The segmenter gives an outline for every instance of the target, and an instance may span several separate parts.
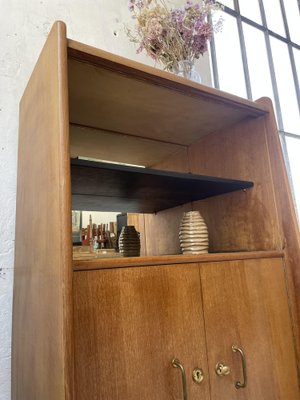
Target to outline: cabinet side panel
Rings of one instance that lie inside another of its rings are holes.
[[[12,400],[63,400],[72,398],[72,380],[71,357],[72,353],[71,326],[71,245],[72,241],[71,228],[70,175],[69,159],[67,85],[67,49],[65,25],[57,21],[52,29],[31,77],[20,104],[20,119],[18,173],[14,285],[12,357]]]
[[[254,187],[245,191],[240,191],[218,196],[194,203],[193,207],[201,212],[208,226],[211,252],[269,250],[282,250],[282,238],[280,234],[275,199],[273,180],[270,167],[264,120],[262,116],[261,118],[246,120],[229,128],[204,137],[189,147],[189,160],[192,173],[196,173],[227,178],[254,181]]]
[[[296,217],[295,210],[292,198],[281,147],[271,100],[267,98],[262,98],[256,102],[269,108],[269,114],[265,119],[267,137],[267,141],[269,149],[269,155],[275,190],[275,198],[277,206],[281,233],[283,237],[284,248],[286,255],[285,260],[292,316],[294,324],[297,353],[299,375],[300,373],[300,282],[300,235]]]

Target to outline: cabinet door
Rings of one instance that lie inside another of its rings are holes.
[[[75,359],[75,391],[77,400],[178,400],[184,399],[181,372],[179,368],[173,368],[170,363],[175,356],[185,366],[188,390],[188,399],[209,399],[209,391],[207,362],[200,283],[199,266],[180,266],[128,268],[81,272],[74,272]],[[195,367],[201,367],[206,375],[204,381],[199,385],[192,381],[192,372]]]
[[[283,267],[281,259],[261,259],[244,261],[213,263],[200,266],[203,297],[211,387],[211,396],[213,400],[233,400],[237,399],[250,400],[299,400],[295,357]],[[238,345],[245,353],[248,379],[246,388],[235,389],[235,381],[243,381],[243,373],[241,355],[232,351],[232,345]],[[218,377],[214,369],[219,361],[230,367],[230,375]]]

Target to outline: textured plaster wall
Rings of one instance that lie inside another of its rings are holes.
[[[1,15],[0,20],[0,139],[0,290],[0,400],[10,400],[10,369],[11,325],[13,278],[15,214],[16,180],[18,133],[18,104],[35,63],[53,22],[58,19],[65,21],[67,25],[68,37],[141,62],[153,64],[146,56],[136,54],[134,45],[128,41],[123,28],[123,23],[132,23],[127,7],[127,0],[0,0]],[[204,58],[200,63],[202,79],[203,83],[210,83],[208,59]],[[44,215],[40,215],[41,223]],[[23,233],[26,234],[26,226]]]

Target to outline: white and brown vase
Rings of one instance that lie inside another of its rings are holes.
[[[181,221],[179,233],[179,237],[181,250],[183,254],[198,254],[207,253],[209,244],[208,233],[207,227],[204,220],[199,211],[190,211],[184,213]]]
[[[121,231],[119,239],[119,252],[125,257],[129,257],[140,256],[140,236],[138,232],[136,230],[134,226],[123,226],[121,230]]]

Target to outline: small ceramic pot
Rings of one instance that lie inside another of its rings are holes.
[[[131,257],[140,256],[140,236],[139,232],[137,232],[134,226],[126,226],[122,227],[121,232],[119,238],[119,252],[125,257]]]
[[[204,220],[199,211],[190,211],[184,213],[181,221],[179,233],[179,237],[181,250],[183,254],[198,254],[207,253],[209,244],[208,233],[207,227]]]

